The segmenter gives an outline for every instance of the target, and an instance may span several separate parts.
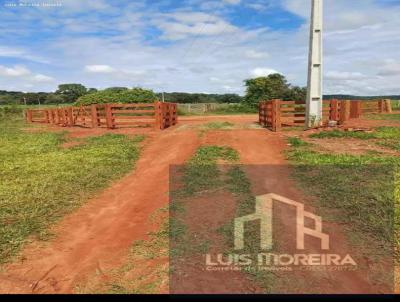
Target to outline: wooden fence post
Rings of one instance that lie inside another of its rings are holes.
[[[344,101],[340,101],[341,106],[340,110],[340,114],[339,123],[342,124],[349,119],[350,113],[350,101],[346,100]]]
[[[383,100],[379,100],[378,103],[378,109],[379,113],[384,113],[384,102]]]
[[[105,107],[105,112],[107,128],[111,129],[115,128],[114,120],[113,119],[112,108],[112,104],[106,104]]]
[[[54,109],[55,120],[55,124],[59,124],[60,122],[59,113],[58,109]]]
[[[44,111],[45,115],[45,121],[46,123],[50,123],[49,111],[47,110]]]
[[[175,126],[178,122],[178,110],[176,102],[174,105],[173,103],[174,115],[174,124]]]
[[[168,108],[169,106],[168,110],[169,108],[169,127],[172,127],[174,124],[174,109],[172,103],[169,103]]]
[[[60,108],[62,109],[59,109],[59,114],[61,119],[60,121],[62,126],[64,126],[66,122],[66,117],[64,108]]]
[[[28,122],[32,123],[32,121],[33,115],[32,110],[28,109],[26,112],[26,117]]]
[[[66,125],[67,127],[69,123],[68,120],[68,113],[66,108],[63,108],[62,110],[63,120],[63,124],[64,128]]]
[[[48,110],[49,114],[49,123],[51,124],[55,123],[54,122],[53,110],[51,109]]]
[[[275,99],[273,100],[272,101],[272,131],[277,132],[281,130],[281,100]]]
[[[58,123],[59,125],[62,124],[63,119],[61,109],[59,108],[57,109]]]
[[[160,121],[160,130],[164,130],[166,125],[165,112],[165,103],[160,103],[160,117],[159,115]]]
[[[338,119],[338,114],[339,110],[338,105],[338,101],[335,99],[330,101],[330,105],[329,120],[332,121],[337,121]]]
[[[355,118],[359,118],[361,115],[361,101],[351,101],[350,110],[350,117],[351,119]]]
[[[92,128],[97,128],[99,125],[98,115],[97,110],[97,106],[96,104],[92,104],[91,107],[91,114],[92,124]]]
[[[275,104],[274,100],[271,100],[271,127],[272,131],[276,131],[275,116],[276,115]]]
[[[360,100],[358,101],[357,102],[357,106],[356,104],[357,112],[357,118],[360,118],[362,115],[362,101]]]
[[[154,104],[154,116],[155,120],[154,127],[155,130],[160,130],[161,128],[161,117],[160,119],[161,111],[161,102],[157,101]]]
[[[392,104],[390,99],[386,99],[388,100],[384,100],[385,104],[385,111],[386,113],[390,113],[394,112],[392,110]]]
[[[73,108],[72,107],[68,107],[67,109],[68,121],[68,125],[72,127],[73,126],[74,126],[73,110]]]

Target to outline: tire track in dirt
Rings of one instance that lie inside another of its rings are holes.
[[[250,130],[222,131],[215,131],[207,133],[206,144],[215,145],[225,145],[230,146],[239,152],[241,161],[252,186],[252,191],[255,196],[273,193],[304,203],[307,211],[314,212],[313,206],[309,204],[310,198],[304,195],[291,177],[291,170],[284,156],[284,151],[287,147],[285,135],[281,133],[274,133],[263,130]],[[391,289],[372,282],[364,271],[355,271],[341,272],[340,274],[330,273],[301,273],[294,275],[292,281],[306,278],[310,280],[303,280],[305,287],[296,289],[286,288],[284,293],[358,293],[362,294],[373,293],[390,293]],[[362,256],[348,244],[348,240],[344,234],[342,226],[333,222],[326,222],[322,217],[324,230],[329,233],[331,242],[334,244],[329,253],[357,256],[359,265],[369,268],[368,259],[365,263]],[[307,242],[307,253],[320,253],[319,242],[313,241]],[[290,229],[292,221],[281,221],[286,227]],[[310,279],[317,280],[317,285],[312,285]],[[289,236],[282,241],[288,240],[293,241],[293,237]]]
[[[0,293],[69,293],[74,291],[74,286],[84,282],[89,274],[97,270],[102,271],[116,266],[122,262],[127,253],[128,249],[134,241],[147,238],[147,233],[153,230],[147,222],[150,215],[156,210],[168,204],[168,173],[170,164],[182,164],[194,153],[199,144],[199,137],[195,131],[176,132],[173,128],[165,131],[151,134],[136,165],[135,170],[88,202],[73,213],[69,214],[54,227],[55,239],[48,242],[34,242],[26,246],[22,252],[21,262],[17,262],[6,265],[0,275]]]

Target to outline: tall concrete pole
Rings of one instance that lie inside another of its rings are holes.
[[[309,59],[308,75],[307,98],[306,122],[308,127],[313,127],[320,126],[322,123],[323,86],[322,82],[323,68],[323,42],[322,44],[323,36],[323,0],[312,0],[312,10],[311,17],[310,36]]]

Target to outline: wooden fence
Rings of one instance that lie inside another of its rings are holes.
[[[99,127],[106,127],[112,129],[126,127],[152,127],[162,130],[177,124],[177,105],[173,103],[168,103],[154,102],[156,103],[128,104],[99,104],[87,106],[40,109],[28,109],[26,112],[26,118],[28,122],[48,123],[65,127],[70,127],[75,126],[96,128]]]
[[[259,122],[262,126],[271,128],[273,132],[280,131],[282,127],[290,126],[289,127],[305,125],[306,121],[306,107],[304,101],[284,101],[277,99],[259,103]],[[347,101],[331,100],[329,101],[323,101],[322,117],[322,124],[327,125],[329,121],[336,121],[340,124],[342,124],[346,121],[353,118],[359,118],[363,115],[377,113],[382,113],[391,112],[391,108],[390,101],[386,100],[372,101]]]

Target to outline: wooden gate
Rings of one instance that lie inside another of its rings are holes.
[[[282,127],[291,126],[296,126],[305,125],[306,121],[306,105],[304,101],[284,101],[277,99],[268,101],[259,103],[259,122],[262,126],[270,128],[274,131],[279,131]],[[322,124],[327,125],[329,121],[336,121],[340,124],[342,124],[349,119],[358,118],[366,114],[391,112],[390,102],[386,100],[364,101],[331,100],[329,101],[323,101],[322,117]]]
[[[177,124],[178,120],[177,115],[177,105],[173,103],[166,103],[157,102],[153,103],[110,104],[103,104],[75,107],[65,107],[61,108],[37,110],[29,108],[26,112],[26,118],[28,122],[36,122],[49,123],[66,127],[75,126],[96,128],[97,127],[106,127],[112,129],[126,127],[152,127],[163,130]]]

